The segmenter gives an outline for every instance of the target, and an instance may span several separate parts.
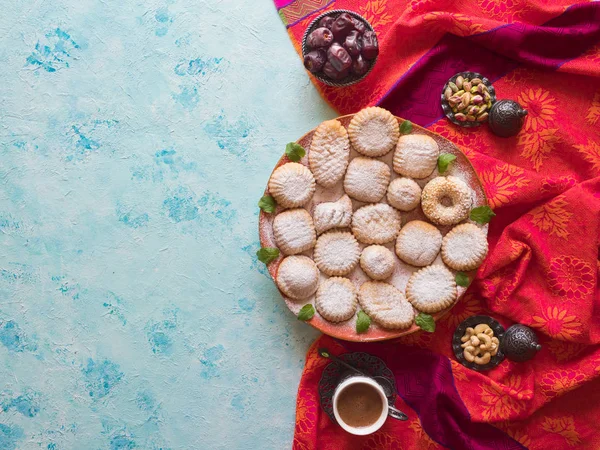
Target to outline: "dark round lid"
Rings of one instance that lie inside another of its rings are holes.
[[[520,104],[512,100],[499,100],[493,104],[489,112],[488,123],[493,133],[502,137],[507,137],[514,136],[519,133],[524,123],[524,119],[527,114],[527,110],[523,109]]]
[[[541,346],[538,342],[537,336],[531,328],[521,324],[515,324],[507,329],[501,341],[501,348],[506,357],[513,361],[522,362],[532,359],[541,348]]]

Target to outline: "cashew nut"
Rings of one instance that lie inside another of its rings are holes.
[[[474,334],[474,329],[471,327],[467,327],[465,333],[466,331],[466,334],[470,336]]]
[[[474,329],[475,334],[484,333],[486,329],[492,329],[486,324],[481,323],[483,324],[478,324]]]
[[[484,333],[485,334],[491,337],[492,337],[494,333],[492,329],[490,328],[489,328],[485,330]]]
[[[488,349],[492,342],[491,337],[486,334],[482,333],[477,334],[477,338],[481,341],[483,346],[482,349]]]
[[[491,354],[490,352],[486,352],[481,356],[475,356],[474,361],[477,364],[486,364],[490,362],[491,358]]]
[[[466,328],[465,333],[461,338],[464,357],[466,361],[482,365],[489,363],[492,356],[495,356],[499,350],[500,344],[498,338],[494,336],[494,331],[486,324],[479,324],[473,328],[471,327]]]
[[[463,351],[463,355],[468,362],[474,362],[475,360],[475,355],[473,354],[474,348],[470,346],[469,346]],[[473,350],[468,350],[471,349]]]
[[[481,342],[477,336],[472,336],[470,339],[471,345],[476,346],[480,345]]]
[[[471,335],[466,334],[462,337],[461,338],[461,342],[466,342],[470,340]]]

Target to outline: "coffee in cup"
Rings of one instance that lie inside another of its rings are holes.
[[[351,433],[357,435],[364,435],[372,433],[376,431],[382,426],[386,419],[388,414],[388,401],[382,387],[375,381],[370,378],[362,376],[354,376],[345,380],[337,387],[333,397],[333,409],[335,418],[342,428]]]

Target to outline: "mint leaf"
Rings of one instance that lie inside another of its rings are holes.
[[[274,260],[279,256],[280,252],[278,248],[264,247],[257,251],[256,254],[258,258],[258,260],[264,263],[264,264],[268,264]]]
[[[435,331],[436,327],[435,321],[431,315],[423,313],[419,313],[415,320],[416,325],[420,327],[423,330],[432,333]]]
[[[358,313],[356,325],[356,332],[358,333],[362,333],[367,331],[370,326],[371,322],[371,321],[370,317],[362,310],[358,312]]]
[[[443,153],[438,157],[438,161],[437,164],[439,173],[442,174],[446,172],[449,166],[456,158],[456,156],[452,154],[447,153]]]
[[[471,210],[470,217],[472,221],[482,224],[489,223],[492,218],[497,215],[492,211],[490,207],[486,205],[487,206],[483,206],[477,207]]]
[[[403,134],[407,134],[411,133],[412,129],[412,123],[408,120],[406,120],[402,122],[400,126],[400,133]]]
[[[456,284],[463,287],[467,287],[468,286],[470,282],[469,278],[465,273],[461,272],[457,272],[455,278]]]
[[[268,213],[272,213],[275,211],[277,204],[275,200],[272,196],[266,195],[259,200],[258,204],[259,208]]]
[[[298,320],[305,321],[309,320],[314,316],[315,312],[315,310],[312,304],[308,304],[304,306],[303,306],[299,312],[297,316]]]
[[[294,142],[289,142],[286,146],[285,152],[289,159],[294,162],[298,162],[305,156],[306,152],[304,148],[300,145]]]

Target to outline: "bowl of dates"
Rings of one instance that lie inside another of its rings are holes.
[[[316,78],[323,83],[332,86],[340,87],[352,85],[365,78],[375,65],[379,52],[379,47],[376,34],[368,21],[355,12],[347,10],[331,10],[320,15],[311,22],[305,31],[302,43],[304,66]]]

